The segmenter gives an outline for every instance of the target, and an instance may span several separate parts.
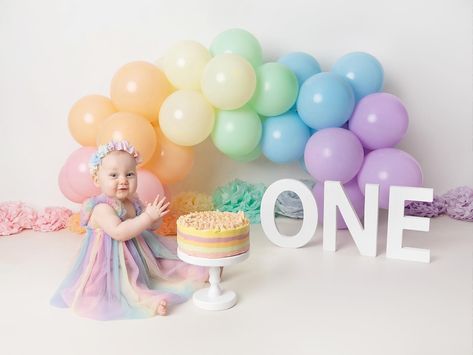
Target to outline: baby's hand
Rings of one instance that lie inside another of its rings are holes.
[[[153,222],[157,221],[160,218],[168,213],[170,211],[166,208],[168,207],[170,203],[169,202],[165,203],[166,199],[164,196],[160,201],[159,199],[160,195],[157,195],[157,196],[153,203],[148,203],[146,207],[145,212],[149,215]]]

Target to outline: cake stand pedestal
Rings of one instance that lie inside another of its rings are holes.
[[[210,310],[224,310],[233,307],[237,301],[237,296],[235,292],[230,290],[223,290],[220,284],[220,267],[222,267],[236,264],[241,262],[248,258],[249,252],[230,257],[215,259],[202,258],[188,255],[178,249],[177,254],[180,259],[189,264],[207,267],[209,267],[209,276],[210,287],[196,291],[193,295],[193,300],[196,306],[203,309]]]

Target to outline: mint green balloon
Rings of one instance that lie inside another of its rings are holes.
[[[262,64],[262,49],[258,40],[249,32],[242,29],[236,28],[227,30],[219,34],[213,41],[210,47],[210,52],[214,55],[225,53],[231,53],[240,55],[244,58],[255,68]]]
[[[240,109],[228,111],[217,111],[214,127],[211,136],[213,143],[220,151],[229,156],[243,156],[252,152],[259,144],[262,134],[262,124],[260,118],[252,108],[245,107]]]
[[[296,101],[298,93],[298,83],[297,78],[293,72],[287,67],[280,63],[271,62],[263,65],[256,69],[257,83],[254,95],[250,101],[250,106],[259,114],[265,116],[277,116],[287,111],[293,106]]]
[[[234,160],[240,162],[249,162],[257,159],[261,156],[262,152],[261,146],[259,145],[257,145],[255,149],[251,152],[245,155],[240,156],[236,155],[229,155],[227,156]]]

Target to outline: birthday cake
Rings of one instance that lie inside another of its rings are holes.
[[[188,255],[192,256],[212,259],[229,257],[238,255],[249,251],[249,231],[250,227],[248,219],[245,217],[243,212],[234,213],[230,212],[210,211],[203,212],[194,212],[179,217],[177,221],[177,244],[180,251]]]

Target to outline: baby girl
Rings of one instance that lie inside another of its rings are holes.
[[[135,194],[138,185],[136,167],[140,160],[139,155],[135,148],[126,141],[113,141],[99,147],[89,164],[94,183],[99,187],[102,193],[85,201],[81,213],[81,224],[86,227],[87,232],[77,259],[72,269],[55,294],[51,302],[54,306],[71,308],[78,314],[90,318],[103,320],[148,317],[156,314],[165,315],[169,305],[184,301],[208,279],[208,269],[179,262],[174,252],[165,246],[152,231],[158,227],[162,217],[168,213],[168,204],[164,197],[157,196],[153,202],[143,206]]]

